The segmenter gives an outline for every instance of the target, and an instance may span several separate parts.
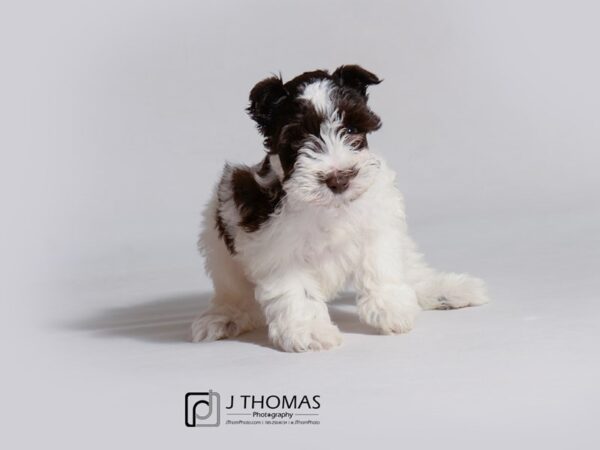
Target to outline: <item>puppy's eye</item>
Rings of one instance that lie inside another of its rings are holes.
[[[357,134],[358,132],[357,128],[353,126],[346,126],[345,128],[345,132],[348,134]]]

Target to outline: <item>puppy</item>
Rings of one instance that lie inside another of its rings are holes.
[[[213,304],[192,323],[192,340],[196,342],[233,337],[266,324],[271,342],[285,351],[298,352],[330,349],[341,344],[342,335],[329,317],[327,303],[350,281],[356,287],[358,319],[385,334],[408,333],[421,309],[450,309],[482,304],[488,301],[483,281],[464,274],[440,273],[428,267],[407,233],[403,197],[394,184],[395,174],[378,154],[370,150],[367,135],[381,128],[381,120],[368,106],[367,87],[381,83],[377,76],[357,65],[345,65],[330,73],[321,70],[305,73],[285,83],[278,77],[266,78],[251,90],[248,112],[264,138],[266,156],[255,166],[227,165],[204,214],[204,226],[198,243],[206,259],[206,269],[214,284]]]

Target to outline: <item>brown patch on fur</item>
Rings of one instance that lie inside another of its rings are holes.
[[[286,180],[292,175],[299,149],[303,146],[305,141],[311,137],[320,136],[320,127],[324,118],[314,107],[310,102],[300,99],[297,103],[297,111],[296,115],[272,140],[272,149],[270,153],[278,155],[284,172],[284,180]]]
[[[286,90],[292,94],[292,96],[296,96],[299,92],[300,88],[305,85],[319,80],[326,79],[331,79],[331,75],[329,74],[327,70],[316,70],[302,73],[286,83],[285,86]]]
[[[330,79],[328,72],[323,70],[317,70],[310,72],[305,72],[284,84],[281,77],[273,77],[265,79],[255,85],[249,96],[250,103],[247,109],[248,113],[256,123],[259,130],[265,138],[264,145],[268,148],[272,147],[272,138],[277,135],[289,120],[297,114],[299,105],[296,100],[300,88],[304,85],[320,79]]]
[[[374,74],[357,65],[343,65],[336,69],[331,76],[337,83],[340,87],[348,87],[355,90],[361,94],[365,99],[368,98],[367,93],[367,86],[381,83],[381,80]]]
[[[219,236],[224,242],[228,250],[232,255],[236,254],[235,246],[233,237],[229,234],[227,230],[223,220],[218,211],[217,210],[215,217],[215,222],[216,226]]]
[[[337,102],[337,107],[343,114],[344,125],[354,127],[361,133],[366,134],[378,130],[381,126],[381,119],[367,106],[366,102],[356,95],[355,93],[346,91],[341,93],[340,98]]]
[[[235,168],[231,176],[232,189],[234,202],[240,214],[241,218],[239,225],[247,232],[252,232],[257,231],[264,222],[266,222],[279,205],[280,201],[284,194],[281,185],[278,180],[269,186],[262,186],[258,184],[254,177],[252,170],[248,168]]]
[[[264,177],[268,175],[271,171],[271,166],[270,161],[268,156],[266,156],[263,160],[260,167],[257,172],[257,173],[260,177]]]

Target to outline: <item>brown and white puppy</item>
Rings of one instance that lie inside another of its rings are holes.
[[[215,293],[211,306],[192,325],[193,341],[212,340],[235,336],[267,323],[272,342],[287,352],[327,349],[341,344],[340,331],[330,320],[326,304],[350,281],[357,289],[358,318],[385,334],[403,333],[410,330],[420,309],[449,309],[481,304],[488,300],[482,280],[462,274],[438,273],[427,266],[407,233],[403,200],[394,183],[395,174],[369,146],[367,135],[381,127],[380,118],[368,107],[367,87],[381,83],[376,75],[356,65],[340,66],[331,74],[322,70],[305,73],[285,83],[278,77],[266,78],[251,90],[248,111],[263,136],[266,155],[256,166],[226,166],[206,211],[200,246],[206,258],[206,268],[213,281]]]

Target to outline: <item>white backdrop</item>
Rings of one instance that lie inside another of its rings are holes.
[[[394,446],[464,448],[593,447],[598,412],[600,364],[598,356],[599,180],[600,118],[599,5],[592,1],[153,1],[102,1],[15,2],[0,7],[2,168],[3,352],[7,356],[2,438],[15,446],[110,447],[182,448],[250,442],[254,439],[291,448],[320,447],[315,439],[338,446],[361,447],[375,441]],[[332,315],[346,335],[343,348],[326,354],[288,355],[269,348],[262,330],[240,340],[193,346],[185,341],[186,327],[208,298],[210,287],[195,249],[200,212],[225,160],[252,163],[262,156],[259,136],[244,111],[251,86],[279,70],[286,80],[304,71],[358,62],[385,80],[371,89],[371,105],[385,126],[370,139],[372,147],[386,156],[406,197],[410,228],[431,262],[442,269],[472,272],[488,280],[493,304],[472,310],[425,313],[408,336],[380,337],[358,324],[349,297],[332,306]],[[322,424],[313,428],[285,429],[234,426],[197,430],[183,426],[183,394],[210,388],[226,393],[317,393],[323,397]]]

